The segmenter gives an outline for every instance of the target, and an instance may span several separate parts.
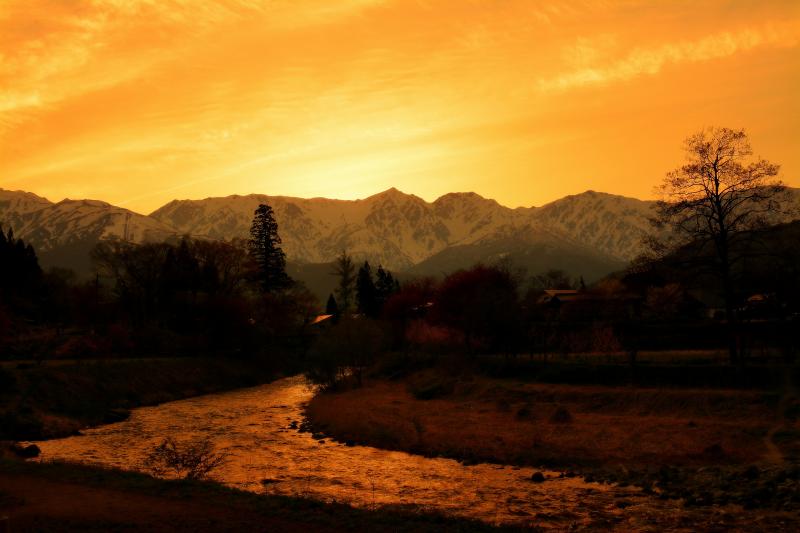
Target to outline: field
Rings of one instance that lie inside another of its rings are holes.
[[[800,430],[797,399],[780,393],[757,390],[655,388],[531,383],[522,381],[475,376],[454,378],[429,369],[398,380],[368,380],[364,387],[340,392],[318,394],[309,404],[306,412],[312,429],[338,439],[427,455],[452,457],[468,463],[491,462],[561,469],[568,473],[574,471],[592,478],[637,485],[667,497],[681,498],[692,504],[735,503],[752,508],[800,509]]]
[[[406,381],[370,381],[365,387],[341,393],[319,395],[309,404],[308,415],[315,424],[341,438],[367,441],[384,447],[419,451],[426,454],[509,463],[562,465],[624,463],[638,466],[668,464],[705,464],[709,462],[753,462],[765,457],[768,451],[765,438],[770,429],[782,420],[777,411],[779,396],[773,393],[754,391],[664,389],[538,384],[483,378],[452,380],[429,373],[421,373]]]

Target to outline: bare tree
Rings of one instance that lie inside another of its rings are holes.
[[[660,188],[662,199],[657,203],[655,215],[651,221],[658,232],[650,241],[651,249],[659,255],[665,255],[680,248],[690,247],[712,273],[718,277],[721,283],[727,321],[730,326],[729,348],[731,361],[736,363],[738,356],[735,334],[735,317],[736,297],[732,273],[754,231],[778,221],[786,200],[786,187],[776,179],[780,167],[762,158],[755,158],[745,131],[725,128],[703,129],[685,140],[686,163],[667,174]]]

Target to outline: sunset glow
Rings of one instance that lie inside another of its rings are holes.
[[[309,197],[361,198],[393,186],[430,200],[450,191],[471,190],[510,206],[536,205],[588,189],[647,198],[666,171],[680,163],[682,138],[704,126],[746,127],[757,153],[782,165],[781,178],[790,185],[800,186],[800,3],[796,1],[639,1],[573,0],[560,2],[435,0],[85,0],[6,0],[0,3],[0,188],[29,190],[53,200],[88,196],[147,213],[172,199],[255,193]]]

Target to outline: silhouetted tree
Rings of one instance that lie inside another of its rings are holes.
[[[309,380],[324,389],[333,389],[346,380],[354,380],[356,386],[361,386],[363,373],[368,367],[374,363],[377,356],[385,346],[385,336],[378,322],[365,318],[344,317],[337,325],[317,338],[309,353],[305,374]]]
[[[516,280],[508,271],[500,268],[479,265],[467,270],[459,271],[448,276],[440,285],[431,309],[430,317],[433,323],[438,323],[459,330],[463,335],[466,346],[469,351],[478,346],[494,349],[514,350],[513,343],[517,341],[521,324],[520,308]]]
[[[371,270],[370,264],[366,261],[359,269],[356,281],[356,295],[358,311],[370,317],[376,317],[379,311],[379,307],[377,297],[377,293]]]
[[[550,289],[556,289],[560,290],[567,289],[574,289],[576,285],[573,279],[562,270],[555,269],[551,269],[547,271],[533,276],[531,281],[534,289],[542,291]]]
[[[339,280],[336,292],[340,312],[345,313],[349,312],[352,306],[355,286],[355,267],[350,256],[344,250],[334,263],[334,268],[333,275],[338,276]]]
[[[42,273],[35,250],[30,244],[26,244],[22,239],[16,239],[12,228],[9,228],[5,235],[0,226],[0,290],[8,295],[14,295],[31,304],[42,278]]]
[[[398,281],[392,276],[391,272],[384,270],[382,266],[378,267],[375,285],[378,310],[380,312],[385,304],[392,295],[399,291],[400,287]]]
[[[337,316],[339,312],[338,306],[335,297],[331,292],[327,301],[326,305],[325,314]]]
[[[666,175],[661,186],[662,200],[658,202],[652,223],[659,232],[650,241],[650,248],[659,257],[681,248],[692,247],[694,257],[700,265],[718,277],[721,282],[727,320],[730,327],[729,344],[730,359],[734,362],[738,360],[735,321],[736,295],[732,270],[742,258],[743,242],[751,237],[753,231],[773,222],[783,207],[785,187],[776,178],[780,167],[763,159],[753,159],[750,143],[744,131],[725,128],[704,129],[685,140],[686,163]]]
[[[271,207],[261,203],[254,213],[254,217],[250,231],[250,239],[248,243],[248,250],[257,267],[256,276],[263,292],[272,292],[284,289],[291,285],[292,281],[285,271],[286,267],[285,255],[280,246],[282,241],[278,233],[278,226]]]
[[[92,251],[92,259],[99,274],[103,277],[112,280],[114,294],[121,305],[129,314],[133,321],[138,324],[151,322],[162,308],[165,296],[164,287],[164,267],[171,250],[174,255],[174,247],[165,243],[149,243],[138,245],[118,240],[109,240],[98,243]]]
[[[201,265],[202,272],[201,277],[203,287],[208,293],[229,296],[239,293],[245,284],[247,275],[247,260],[248,256],[245,242],[239,238],[230,242],[199,240],[192,243],[193,252]]]

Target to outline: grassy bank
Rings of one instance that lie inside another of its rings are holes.
[[[534,359],[524,357],[482,356],[477,359],[475,366],[477,371],[492,377],[518,379],[546,383],[563,383],[567,384],[654,387],[668,387],[775,390],[783,387],[787,380],[791,382],[800,382],[800,366],[792,364],[750,364],[744,368],[728,365],[718,360],[707,360],[707,353],[684,352],[679,355],[673,355],[669,352],[651,352],[642,354],[634,367],[626,364],[627,354],[583,354]]]
[[[212,482],[159,480],[137,473],[59,463],[42,464],[0,461],[0,515],[9,516],[10,531],[104,531],[115,530],[168,531],[409,531],[486,531],[495,530],[485,524],[407,509],[378,508],[373,510],[357,509],[341,504],[332,504],[301,498],[271,495],[267,496],[235,490]]]
[[[264,361],[191,358],[139,359],[84,361],[36,364],[23,363],[0,365],[0,440],[31,440],[67,436],[85,427],[124,419],[131,408],[230,389],[255,385],[273,379],[276,375],[275,367]]]
[[[432,456],[445,456],[468,462],[493,462],[573,470],[611,481],[635,484],[694,502],[733,501],[746,505],[773,505],[800,508],[800,467],[800,428],[795,417],[797,406],[773,392],[708,389],[671,389],[547,384],[483,377],[451,378],[429,369],[396,381],[371,379],[363,388],[316,395],[306,410],[312,428],[339,439]]]

